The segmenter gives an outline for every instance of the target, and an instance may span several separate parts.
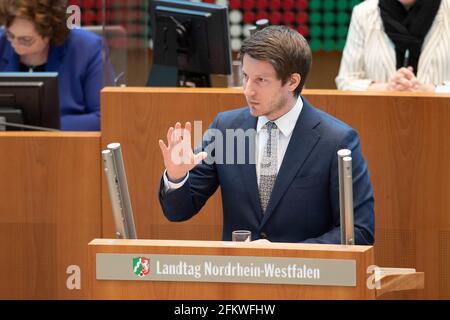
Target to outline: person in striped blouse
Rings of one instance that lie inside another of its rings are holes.
[[[450,92],[450,0],[367,0],[354,7],[346,43],[338,75],[336,79],[337,88],[341,90],[390,90],[397,91]]]

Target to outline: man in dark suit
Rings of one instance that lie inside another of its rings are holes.
[[[214,120],[204,137],[198,153],[194,153],[191,148],[191,124],[187,122],[184,129],[179,122],[167,132],[167,144],[159,140],[166,168],[161,183],[159,197],[165,216],[172,221],[184,221],[195,215],[219,186],[221,187],[223,211],[223,240],[230,240],[233,230],[244,229],[252,231],[252,238],[280,242],[340,243],[340,224],[337,151],[343,148],[352,150],[355,244],[365,245],[374,243],[374,199],[367,164],[362,155],[358,135],[351,127],[314,107],[300,95],[311,65],[311,51],[306,41],[297,31],[281,26],[271,26],[259,31],[243,42],[240,54],[243,64],[243,85],[248,107],[221,113]]]

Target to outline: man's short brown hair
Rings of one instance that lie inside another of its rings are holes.
[[[52,45],[60,45],[64,43],[70,31],[67,27],[66,22],[67,16],[67,0],[0,0],[0,25],[4,25],[8,28],[13,22],[15,18],[20,18],[28,20],[34,23],[36,30],[40,36],[49,38]]]
[[[274,68],[278,77],[284,85],[293,73],[298,73],[301,77],[300,85],[294,90],[295,97],[301,93],[311,66],[312,60],[311,50],[305,38],[296,31],[284,26],[268,26],[252,35],[243,42],[239,55],[242,61],[245,53],[254,59],[269,62]]]

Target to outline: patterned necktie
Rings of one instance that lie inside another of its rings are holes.
[[[259,194],[263,213],[265,213],[272,191],[277,175],[278,168],[277,163],[279,132],[277,125],[273,122],[267,122],[263,128],[263,129],[267,129],[267,143],[264,149],[262,158],[260,164]]]

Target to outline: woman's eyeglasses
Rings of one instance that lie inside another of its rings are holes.
[[[13,42],[16,38],[19,44],[23,46],[29,47],[33,45],[36,39],[35,38],[35,37],[28,36],[16,37],[15,35],[8,31],[6,31],[6,37],[9,42]]]

